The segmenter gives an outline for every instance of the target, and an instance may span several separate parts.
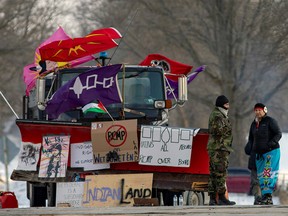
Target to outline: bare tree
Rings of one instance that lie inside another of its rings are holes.
[[[189,101],[182,111],[178,109],[173,112],[172,124],[187,127],[207,127],[209,113],[213,107],[216,97],[221,94],[225,94],[230,99],[231,105],[230,113],[234,128],[234,146],[236,154],[232,158],[231,165],[246,166],[246,160],[243,151],[250,124],[253,119],[253,107],[256,102],[262,102],[271,108],[271,115],[279,118],[280,125],[285,131],[287,118],[284,114],[288,105],[286,101],[282,99],[287,86],[288,75],[285,69],[287,65],[286,55],[287,33],[286,27],[288,2],[284,1],[264,0],[255,1],[251,0],[198,0],[194,1],[184,0],[175,1],[169,0],[142,0],[134,1],[128,0],[124,1],[110,0],[95,7],[90,11],[85,10],[85,14],[91,13],[89,21],[96,24],[100,26],[113,26],[126,33],[125,28],[131,21],[133,14],[137,12],[119,49],[117,60],[128,61],[136,63],[140,61],[148,54],[157,52],[179,61],[196,66],[204,64],[208,66],[206,71],[197,78],[189,87]]]
[[[64,14],[62,1],[58,0],[50,0],[46,1],[40,0],[0,0],[0,35],[1,39],[0,48],[0,65],[1,77],[0,81],[1,85],[0,89],[20,117],[21,116],[22,108],[22,97],[25,91],[22,75],[24,66],[33,62],[35,50],[40,43],[55,31],[58,27],[56,21],[58,16]],[[1,120],[1,129],[3,128],[5,123],[13,114],[1,96],[0,100],[1,108]],[[3,132],[0,129],[0,134]]]

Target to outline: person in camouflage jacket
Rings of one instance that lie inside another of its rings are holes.
[[[207,148],[209,156],[209,166],[210,174],[208,184],[208,193],[210,197],[209,205],[232,205],[236,204],[236,203],[227,199],[225,195],[226,191],[226,180],[229,156],[232,150],[232,143],[233,139],[232,132],[232,126],[230,122],[228,117],[229,101],[223,94],[217,97],[214,110],[210,114],[208,127],[209,131],[209,138]],[[219,195],[218,200],[216,198],[217,194]]]

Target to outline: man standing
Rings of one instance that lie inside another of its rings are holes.
[[[210,115],[208,128],[209,130],[209,139],[207,148],[209,156],[209,166],[210,174],[208,184],[208,193],[210,197],[209,205],[235,205],[236,203],[227,199],[225,196],[226,188],[226,182],[227,170],[229,162],[229,156],[232,150],[232,142],[233,138],[232,133],[232,126],[229,120],[228,116],[229,104],[229,100],[223,95],[217,97],[214,109]],[[218,202],[216,197],[218,193],[219,197]]]
[[[273,205],[272,194],[278,179],[279,166],[280,156],[280,149],[279,140],[281,139],[282,135],[281,131],[276,120],[271,117],[267,115],[267,109],[265,105],[261,103],[257,103],[254,107],[255,119],[251,124],[250,129],[248,141],[251,142],[252,149],[256,154],[256,161],[257,175],[260,185],[262,196],[261,205]]]

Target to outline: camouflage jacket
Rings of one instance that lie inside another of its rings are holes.
[[[218,107],[215,107],[211,114],[210,113],[208,129],[209,129],[209,136],[208,145],[207,147],[208,151],[222,150],[225,151],[232,152],[232,143],[233,139],[232,132],[232,125],[229,120],[229,119],[225,114],[220,111]]]

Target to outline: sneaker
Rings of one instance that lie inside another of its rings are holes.
[[[262,205],[273,205],[272,195],[270,194],[266,194],[262,197],[261,204]]]

